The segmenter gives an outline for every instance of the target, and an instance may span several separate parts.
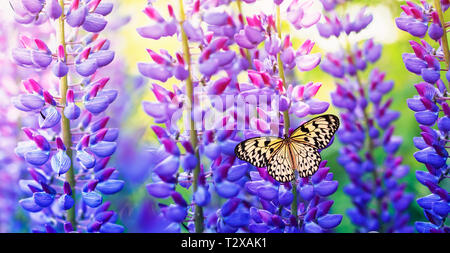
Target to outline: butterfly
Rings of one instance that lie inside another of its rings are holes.
[[[290,136],[286,135],[282,138],[271,136],[266,136],[251,138],[241,142],[235,147],[235,153],[238,158],[260,168],[267,167],[268,173],[277,181],[282,183],[292,181],[295,177],[294,171],[297,170],[300,177],[307,177],[312,175],[318,170],[321,159],[319,150],[326,148],[337,130],[340,124],[338,116],[327,114],[316,117],[306,122],[293,131]]]

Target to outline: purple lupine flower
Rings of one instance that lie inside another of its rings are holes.
[[[293,200],[293,196],[289,184],[280,184],[271,179],[267,172],[262,170],[249,172],[252,180],[246,183],[246,187],[250,194],[257,195],[260,199],[262,208],[260,209],[253,207],[249,210],[251,219],[249,226],[250,232],[258,233],[275,232],[296,232],[317,233],[329,231],[339,225],[342,219],[342,215],[328,213],[334,202],[325,198],[331,195],[337,190],[338,182],[332,179],[333,175],[326,166],[327,161],[322,161],[317,172],[310,178],[305,178],[301,179],[298,185],[298,193],[301,197],[302,201],[298,203],[299,221],[285,208],[290,206]]]
[[[104,112],[117,97],[117,91],[105,88],[110,78],[99,78],[101,68],[111,63],[114,57],[114,52],[110,50],[108,40],[100,38],[100,32],[105,28],[107,21],[103,18],[110,12],[105,9],[95,12],[99,6],[103,8],[110,6],[101,5],[99,1],[82,2],[75,0],[66,9],[56,1],[21,1],[24,9],[14,8],[18,23],[33,23],[37,29],[39,24],[46,25],[48,18],[57,19],[64,13],[68,27],[82,28],[89,34],[84,37],[72,36],[73,44],[67,44],[65,36],[56,48],[50,48],[44,41],[37,37],[20,36],[19,47],[12,50],[12,57],[17,65],[39,71],[44,72],[51,67],[51,72],[59,81],[60,93],[52,91],[49,81],[33,77],[22,80],[22,85],[26,92],[15,97],[12,101],[17,109],[27,112],[29,116],[36,119],[38,123],[22,129],[29,141],[19,142],[15,150],[16,154],[27,162],[31,179],[24,179],[19,183],[26,197],[19,201],[22,208],[31,213],[40,212],[41,216],[32,216],[34,232],[54,232],[58,231],[73,232],[110,232],[115,233],[124,231],[123,226],[116,224],[117,214],[113,211],[108,211],[109,202],[103,203],[103,195],[113,194],[123,189],[124,181],[118,179],[118,174],[115,168],[106,168],[108,162],[115,149],[119,130],[107,127],[108,117],[104,117]],[[23,20],[30,16],[44,16],[41,22]],[[45,6],[47,12],[39,11]],[[56,223],[47,223],[50,218]]]
[[[13,105],[11,98],[19,94],[20,90],[16,79],[31,75],[27,69],[20,68],[15,64],[9,60],[9,52],[13,49],[12,41],[7,38],[17,36],[17,26],[14,20],[9,20],[7,12],[0,10],[0,40],[1,44],[0,49],[0,62],[2,69],[0,72],[0,81],[2,84],[0,91],[0,115],[3,119],[0,123],[0,136],[1,140],[0,147],[0,179],[3,183],[0,187],[0,233],[5,233],[18,232],[20,228],[26,226],[25,221],[19,221],[13,217],[21,210],[17,207],[17,203],[20,197],[20,193],[17,186],[21,175],[25,170],[26,166],[25,162],[15,155],[12,148],[17,142],[20,135],[20,125],[28,121],[26,120],[21,120],[20,115]],[[45,33],[35,31],[33,34]]]
[[[372,22],[373,18],[372,14],[366,15],[365,8],[362,8],[356,16],[351,18],[348,14],[343,17],[340,17],[333,11],[337,3],[330,4],[326,0],[322,1],[324,8],[327,11],[327,15],[324,15],[325,23],[318,23],[317,26],[319,33],[322,37],[328,38],[332,36],[339,37],[342,32],[348,35],[353,32],[358,33],[365,28]]]
[[[296,29],[307,28],[312,26],[318,23],[321,17],[321,13],[315,5],[314,7],[315,1],[310,0],[304,1],[293,0],[290,4],[287,9],[287,18]]]
[[[393,121],[399,117],[399,113],[389,109],[393,99],[384,99],[385,95],[393,88],[393,82],[385,79],[385,73],[376,69],[372,70],[367,81],[363,81],[360,77],[360,73],[366,70],[369,64],[377,61],[381,55],[381,47],[371,39],[364,42],[363,49],[354,44],[346,51],[342,50],[334,53],[327,53],[322,65],[322,70],[336,78],[336,90],[330,94],[333,105],[340,109],[341,127],[337,134],[338,138],[343,145],[338,161],[345,169],[350,179],[350,183],[344,187],[344,191],[351,199],[354,207],[347,209],[347,214],[351,221],[357,228],[357,232],[368,232],[372,231],[387,232],[412,232],[412,227],[408,225],[409,215],[405,212],[413,198],[412,194],[405,192],[406,185],[398,181],[408,173],[409,168],[402,164],[402,157],[395,155],[402,142],[401,138],[393,135],[394,130]],[[372,15],[365,15],[362,9],[356,22],[351,24],[347,15],[344,20],[334,17],[340,28],[334,34],[339,37],[341,26],[347,35],[352,31],[356,33],[365,28],[372,20]],[[319,31],[322,36],[328,38],[331,33],[331,22],[327,21],[327,26],[318,26]],[[375,160],[374,153],[378,148],[387,155],[382,161]],[[337,5],[331,4],[326,9],[330,11]]]
[[[426,171],[416,170],[416,177],[418,181],[429,189],[431,194],[417,199],[417,203],[424,210],[424,215],[429,222],[419,221],[415,223],[416,230],[421,233],[438,232],[449,232],[449,227],[445,225],[445,221],[448,216],[448,194],[443,185],[448,176],[449,169],[447,165],[448,153],[446,144],[448,140],[449,123],[448,118],[450,114],[448,103],[448,92],[444,81],[440,76],[442,71],[446,71],[448,76],[448,69],[441,68],[441,62],[445,62],[447,67],[450,61],[444,51],[448,51],[448,45],[443,44],[442,36],[447,36],[442,27],[445,22],[439,19],[448,8],[448,1],[439,1],[437,7],[424,1],[421,6],[409,2],[402,6],[403,12],[400,17],[396,19],[397,27],[402,30],[409,32],[412,36],[423,38],[428,34],[430,38],[438,42],[435,47],[424,40],[419,43],[415,41],[409,41],[414,53],[404,53],[403,58],[407,70],[421,76],[425,82],[413,85],[419,94],[407,100],[408,107],[415,112],[415,118],[419,125],[422,135],[413,139],[414,145],[420,150],[414,153],[414,158],[419,162],[425,165]],[[412,24],[421,22],[421,27],[415,28]],[[428,30],[424,28],[429,24]],[[440,110],[444,114],[439,114]]]

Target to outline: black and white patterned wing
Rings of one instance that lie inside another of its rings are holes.
[[[294,159],[293,162],[295,164],[294,168],[297,170],[300,177],[306,177],[311,176],[318,170],[321,159],[322,161],[320,154],[317,149],[309,145],[302,144],[297,142],[291,142],[290,145],[292,155]]]
[[[277,181],[282,183],[291,181],[295,179],[294,168],[295,164],[292,162],[294,161],[289,151],[289,148],[287,144],[283,144],[280,148],[270,159],[267,168],[269,175]]]
[[[339,126],[339,118],[334,115],[329,114],[316,117],[303,124],[299,127],[291,134],[289,138],[297,142],[306,144],[314,147],[320,150],[326,148],[337,130]]]
[[[277,151],[283,144],[283,139],[277,137],[267,136],[265,137],[257,137],[245,140],[239,143],[235,148],[235,153],[238,158],[251,164],[257,167],[264,167],[268,166],[269,160],[273,153]]]

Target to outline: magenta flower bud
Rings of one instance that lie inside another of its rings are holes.
[[[174,142],[168,138],[164,138],[166,139],[161,140],[161,142],[164,146],[166,151],[167,152],[173,155],[178,156],[180,155],[180,152],[175,142]]]
[[[29,78],[31,79],[28,79],[28,82],[32,89],[37,93],[43,95],[43,90],[39,83],[33,79]]]
[[[61,138],[59,137],[57,137],[56,140],[57,148],[60,150],[64,150],[65,152],[66,148]]]
[[[224,77],[214,82],[212,86],[211,85],[208,92],[211,94],[219,95],[222,94],[231,81],[231,78],[227,77]]]
[[[186,202],[183,198],[183,197],[180,193],[176,192],[173,192],[171,195],[172,198],[175,203],[180,206],[187,207],[187,203]]]
[[[47,45],[41,40],[39,39],[34,39],[35,44],[37,48],[37,49],[41,51],[49,54],[50,53],[52,52],[48,49]]]
[[[77,150],[80,150],[88,147],[89,145],[90,135],[84,135],[81,139],[77,145]]]
[[[109,221],[114,214],[114,211],[103,211],[105,212],[100,212],[95,215],[95,219],[99,222],[101,222],[103,224]]]
[[[109,169],[104,169],[99,171],[95,174],[95,178],[101,182],[108,180],[112,174],[112,173],[116,171],[116,169],[114,168],[107,168]]]
[[[30,140],[33,140],[34,136],[33,129],[29,128],[22,128],[23,131]]]
[[[70,196],[72,195],[72,188],[70,186],[69,182],[65,181],[64,182],[64,187],[63,185],[64,193],[65,194],[66,194]]]
[[[104,128],[98,131],[94,134],[92,134],[90,140],[90,144],[94,144],[99,142],[103,140],[105,136],[108,131],[108,129],[106,128]]]
[[[107,123],[108,123],[109,119],[109,117],[104,117],[92,123],[91,127],[90,128],[91,132],[95,132],[103,128],[105,128]],[[90,115],[89,113],[90,117],[92,117],[91,113]]]
[[[322,83],[315,83],[309,82],[311,83],[306,84],[305,88],[303,92],[303,96],[300,96],[304,99],[307,100],[315,96],[322,85]]]
[[[45,102],[51,105],[56,106],[56,102],[53,98],[53,97],[49,92],[45,90],[43,93],[44,98]]]
[[[158,64],[170,64],[170,60],[167,59],[150,49],[147,49],[147,51],[154,62]],[[179,60],[178,56],[177,54],[177,57]]]
[[[317,216],[320,217],[327,214],[329,211],[334,202],[333,200],[327,200],[322,202],[317,205]]]
[[[414,85],[418,93],[421,97],[424,97],[430,100],[434,99],[434,95],[436,94],[436,90],[433,86],[433,85],[423,82]]]
[[[160,23],[164,22],[165,21],[164,19],[159,13],[153,6],[147,6],[143,11],[148,17]]]

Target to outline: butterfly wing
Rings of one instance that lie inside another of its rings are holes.
[[[306,177],[311,176],[318,170],[320,162],[321,162],[321,158],[320,154],[317,149],[309,145],[304,144],[297,142],[290,142],[289,146],[291,150],[291,153],[294,159],[293,161],[295,165],[294,168],[297,170],[300,177]]]
[[[290,139],[300,143],[306,144],[316,148],[317,149],[323,149],[327,147],[332,138],[334,134],[337,130],[339,126],[339,119],[336,115],[327,114],[329,115],[324,115],[314,118],[303,124],[292,132]]]
[[[291,155],[288,144],[283,144],[272,156],[269,161],[267,166],[267,170],[270,176],[277,181],[282,183],[291,181],[295,178],[294,169],[295,166],[294,159]]]
[[[235,153],[238,158],[247,162],[257,167],[264,167],[268,166],[269,160],[274,153],[281,147],[283,143],[283,139],[276,137],[266,136],[264,137],[257,137],[245,140],[239,143],[235,148]]]

